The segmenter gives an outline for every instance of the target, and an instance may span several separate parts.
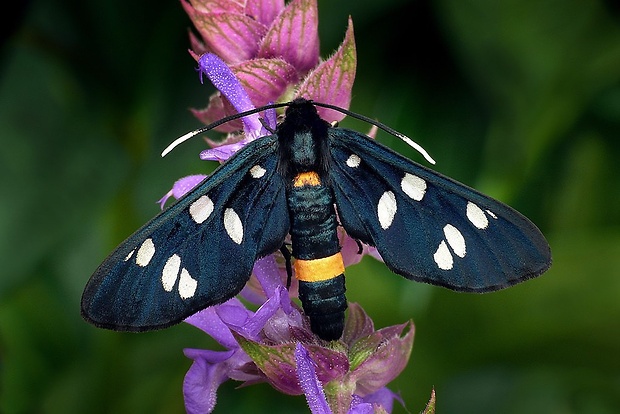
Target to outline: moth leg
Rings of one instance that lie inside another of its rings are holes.
[[[363,247],[362,242],[358,239],[354,239],[358,247],[358,255],[361,255],[363,252]]]
[[[292,256],[289,250],[284,243],[280,248],[280,252],[281,252],[285,260],[285,264],[287,275],[287,289],[290,289],[292,278],[292,269],[291,260]]]
[[[260,119],[259,117],[259,121],[262,125],[269,133],[274,134],[275,134],[275,130],[270,127],[265,119],[261,117]]]

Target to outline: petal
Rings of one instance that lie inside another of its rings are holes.
[[[350,106],[352,86],[354,82],[356,71],[356,50],[353,31],[353,25],[351,19],[349,19],[349,25],[343,43],[333,56],[319,65],[316,69],[309,73],[300,86],[297,93],[297,97],[303,97],[319,102],[332,104],[346,109]],[[329,122],[342,120],[344,116],[342,113],[328,109],[319,107],[317,109],[321,117]]]
[[[298,342],[295,349],[296,370],[299,384],[305,395],[312,414],[330,414],[332,413],[326,399],[323,387],[316,374],[314,363],[307,350]]]
[[[242,14],[244,12],[243,3],[239,1],[233,0],[190,0],[191,6],[197,10],[201,12],[208,13],[222,13],[226,12]]]
[[[163,210],[165,204],[169,197],[174,197],[175,199],[179,199],[188,192],[195,187],[207,177],[206,175],[192,175],[181,178],[174,183],[172,189],[162,198],[158,202]]]
[[[435,414],[436,398],[435,390],[433,389],[429,400],[424,410],[421,414]]]
[[[273,109],[267,109],[264,114],[264,119],[266,123],[266,124],[272,131],[276,129],[277,125],[277,114],[276,110],[272,108]]]
[[[275,20],[262,40],[258,56],[265,58],[280,57],[290,63],[301,73],[305,73],[317,65],[319,57],[318,16],[318,9],[316,0],[292,0]]]
[[[278,288],[283,287],[281,278],[280,277],[280,270],[273,255],[270,255],[256,261],[254,267],[253,271],[257,278],[266,296],[271,297],[275,295]]]
[[[283,10],[285,4],[284,0],[247,0],[244,12],[266,26],[270,25],[278,14]],[[231,0],[222,0],[226,2]]]
[[[168,199],[173,196],[173,190],[169,190],[159,201],[158,199],[157,203],[160,204],[160,209],[163,210]]]
[[[227,116],[237,113],[235,109],[226,98],[222,96],[221,92],[218,91],[210,96],[208,107],[200,109],[190,109],[193,115],[204,124],[210,124]],[[243,123],[239,120],[234,120],[213,128],[217,131],[224,132],[233,132],[243,130]]]
[[[194,326],[203,331],[215,339],[220,344],[230,349],[235,349],[239,347],[229,328],[221,319],[217,311],[217,307],[223,305],[215,305],[207,308],[185,319],[184,322]],[[234,306],[238,312],[246,313],[249,318],[249,312],[238,299],[233,298],[224,303],[228,306]]]
[[[282,59],[276,58],[272,59],[253,59],[230,67],[249,96],[254,106],[258,107],[263,106],[271,102],[276,102],[290,88],[299,81],[297,73],[294,66]]]
[[[367,342],[363,339],[357,342],[351,349],[351,354],[358,354],[351,356],[351,364],[355,367],[351,371],[350,376],[355,379],[357,384],[356,393],[363,396],[376,392],[398,376],[405,367],[409,359],[413,343],[414,333],[414,324],[410,323],[382,329],[369,336]],[[401,338],[400,334],[407,324],[410,330]]]
[[[205,53],[212,52],[204,43],[203,41],[190,30],[188,30],[188,34],[190,43],[190,50],[194,53],[200,55],[204,54]]]
[[[298,395],[303,393],[297,381],[297,377],[295,371],[294,344],[290,343],[281,345],[269,346],[253,341],[251,341],[239,336],[237,339],[240,346],[250,357],[261,371],[266,377],[268,382],[277,390],[288,395]]]
[[[264,36],[267,31],[267,27],[249,16],[233,13],[204,13],[197,10],[187,3],[182,2],[184,8],[202,37],[207,48],[219,56],[227,63],[235,64],[255,57],[259,48],[259,42]]]
[[[370,318],[364,311],[360,305],[356,303],[349,303],[343,334],[341,341],[348,345],[352,345],[356,341],[361,338],[371,335],[374,331],[374,326],[373,322]]]
[[[252,102],[241,84],[230,68],[217,56],[211,53],[208,53],[201,56],[198,63],[200,74],[204,73],[218,90],[222,93],[239,113],[254,109]],[[263,125],[260,122],[258,113],[242,117],[244,127],[244,131],[248,137],[257,138]]]
[[[223,145],[216,148],[209,149],[205,150],[200,153],[200,159],[204,160],[219,161],[226,161],[240,149],[250,141],[245,139],[233,144]]]
[[[194,360],[184,379],[183,385],[183,389],[186,411],[190,414],[200,414],[212,412],[215,406],[217,389],[228,377],[227,372],[228,370],[225,361],[233,355],[234,351],[216,353],[211,351],[191,350],[185,350],[186,355]]]
[[[275,295],[267,300],[253,315],[243,314],[237,312],[219,313],[223,322],[227,324],[230,328],[240,335],[247,339],[258,341],[259,339],[259,334],[262,330],[266,322],[273,317],[280,308],[280,299],[279,295]]]
[[[381,406],[386,412],[390,413],[392,412],[394,400],[396,400],[403,404],[403,401],[399,394],[392,391],[386,387],[383,387],[375,392],[364,397],[363,402],[370,403],[375,406]]]
[[[324,384],[334,380],[342,379],[348,372],[350,367],[347,355],[344,350],[340,351],[313,344],[306,344],[305,347],[311,356],[316,368],[316,372],[318,377]]]
[[[375,412],[372,404],[363,402],[359,403],[352,402],[351,407],[348,412],[348,414],[374,414]]]
[[[298,332],[301,331],[309,332],[309,326],[306,330],[306,322],[300,311],[296,307],[294,310],[288,313],[281,309],[264,325],[263,332],[265,339],[273,343],[282,343],[294,341],[299,341],[298,336],[299,338]],[[305,335],[304,338],[312,338],[312,335]],[[290,305],[290,299],[288,299],[289,303]]]

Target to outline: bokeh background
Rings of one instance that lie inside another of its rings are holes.
[[[319,1],[322,56],[328,56],[341,43],[349,15],[353,16],[359,61],[352,110],[376,118],[416,139],[438,160],[436,169],[512,205],[537,223],[551,243],[555,265],[542,277],[500,292],[484,295],[461,294],[404,280],[369,258],[348,270],[348,299],[361,303],[380,327],[414,319],[417,334],[409,367],[390,387],[402,393],[407,408],[395,407],[398,413],[421,411],[434,386],[440,413],[620,413],[620,76],[620,6],[613,0],[433,0]],[[205,106],[212,87],[200,84],[187,50],[190,22],[178,1],[156,2],[141,0],[35,0],[15,2],[2,12],[0,72],[0,413],[184,413],[181,391],[183,377],[191,362],[181,354],[184,347],[213,348],[209,338],[186,324],[155,333],[127,334],[98,330],[80,319],[79,300],[84,284],[101,260],[125,237],[159,211],[155,203],[179,176],[210,171],[215,165],[198,161],[201,139],[184,144],[163,160],[158,153],[173,139],[199,125],[187,108]],[[307,412],[304,398],[280,395],[264,384],[241,389],[232,381],[221,387],[216,413]],[[415,151],[385,133],[377,139],[421,162]],[[366,132],[368,126],[347,120],[343,124]]]

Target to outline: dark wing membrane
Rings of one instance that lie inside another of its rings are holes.
[[[281,246],[289,228],[289,221],[284,182],[277,172],[277,139],[272,136],[262,138],[249,144],[184,197],[150,221],[120,245],[99,267],[88,282],[82,297],[82,314],[89,321],[97,326],[116,330],[141,331],[166,327],[179,322],[201,309],[225,301],[239,292],[248,280],[256,259],[271,253]]]
[[[521,214],[506,205],[464,185],[411,161],[363,135],[351,130],[332,128],[330,132],[331,169],[332,181],[340,222],[349,235],[376,247],[389,268],[410,279],[442,286],[459,291],[483,292],[501,289],[539,275],[549,268],[551,261],[549,245],[537,227]]]

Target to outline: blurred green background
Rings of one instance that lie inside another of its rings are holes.
[[[500,292],[484,295],[461,294],[404,280],[369,258],[348,270],[348,299],[361,303],[379,327],[414,319],[417,335],[408,369],[389,386],[402,394],[408,408],[396,407],[398,413],[420,411],[435,386],[439,413],[620,413],[620,92],[620,6],[613,0],[547,0],[319,1],[322,56],[329,56],[342,40],[349,15],[353,16],[359,60],[352,110],[378,119],[420,142],[438,162],[436,169],[512,205],[536,222],[553,246],[554,266],[542,277]],[[14,12],[3,12],[0,64],[0,266],[0,413],[183,413],[182,379],[191,362],[181,354],[184,347],[212,348],[210,339],[186,324],[155,333],[125,334],[99,330],[81,321],[78,302],[85,282],[99,263],[119,242],[159,211],[156,202],[178,177],[212,170],[213,165],[198,161],[201,139],[187,143],[162,160],[158,153],[175,137],[200,125],[187,109],[205,105],[212,88],[199,84],[194,62],[187,53],[190,22],[178,1],[160,2],[108,0],[36,0],[13,3]],[[264,384],[241,389],[231,381],[221,387],[216,413],[307,412],[304,398],[279,395]],[[394,138],[381,133],[378,139],[420,162],[418,154]],[[346,121],[344,125],[367,131],[367,125]]]

